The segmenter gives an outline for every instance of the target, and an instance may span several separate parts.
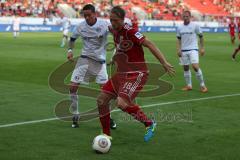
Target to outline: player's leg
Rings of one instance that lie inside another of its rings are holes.
[[[68,36],[64,35],[63,36],[61,44],[61,47],[64,47],[65,45],[65,44],[67,37]]]
[[[147,117],[145,113],[141,110],[140,106],[138,106],[138,105],[131,102],[126,98],[120,95],[121,96],[117,97],[117,106],[123,111],[129,114],[135,118],[137,120],[145,125],[145,127],[148,127],[152,125],[153,123],[153,121]]]
[[[200,82],[200,91],[204,93],[206,93],[208,90],[205,84],[202,71],[199,66],[199,55],[198,51],[193,50],[192,52],[191,50],[190,57],[190,61],[194,70],[195,71],[197,80]]]
[[[110,128],[112,129],[116,129],[117,127],[117,125],[115,121],[112,117],[110,113]],[[101,89],[103,86],[103,84],[99,84],[100,86]]]
[[[192,66],[196,74],[196,77],[197,79],[200,83],[200,91],[204,93],[208,92],[208,90],[205,84],[202,71],[200,68],[198,63],[194,63],[193,65],[192,63]]]
[[[233,44],[235,44],[235,36],[233,36]]]
[[[237,54],[240,50],[240,43],[238,46],[234,51],[232,55],[232,59],[235,60]]]
[[[79,83],[71,82],[69,93],[70,93],[71,105],[71,111],[73,115],[72,120],[72,128],[78,128],[79,126],[78,122],[80,117],[79,115],[78,104],[78,95],[77,90],[78,92]]]
[[[16,35],[18,38],[20,34],[19,29],[16,34]]]
[[[99,113],[99,117],[101,125],[102,125],[102,129],[103,133],[109,136],[111,136],[110,127],[110,110],[109,103],[113,98],[114,100],[115,96],[106,92],[102,91],[98,97],[97,100],[97,104]]]
[[[94,75],[98,75],[96,77],[96,83],[99,84],[100,88],[102,88],[104,84],[108,81],[108,77],[106,63],[99,64],[99,62],[96,63],[98,64],[94,64],[92,69],[91,69]],[[117,127],[117,125],[113,118],[112,118],[110,114],[110,125],[111,129],[116,129]]]
[[[185,83],[186,83],[185,87],[182,88],[183,91],[188,91],[192,90],[192,86],[191,73],[189,66],[190,62],[189,52],[182,52],[182,57],[180,57],[181,65],[183,65],[184,74],[182,75],[184,75]]]
[[[13,30],[13,37],[16,38],[17,37],[17,33],[16,30]]]
[[[192,84],[191,75],[191,71],[189,67],[189,65],[184,65],[183,67],[184,73],[184,77],[186,85],[186,86],[181,89],[184,91],[188,91],[192,90]]]
[[[64,47],[66,42],[68,41],[68,30],[64,30],[63,32],[63,36],[62,40],[61,47]]]
[[[117,106],[123,111],[129,114],[135,118],[137,120],[145,125],[147,131],[144,137],[145,142],[146,141],[149,141],[153,135],[156,127],[156,122],[155,124],[154,120],[149,119],[146,115],[141,109],[139,105],[133,103],[134,100],[143,87],[147,80],[147,75],[148,74],[139,72],[139,73],[134,75],[128,76],[129,75],[122,77],[124,78],[118,80],[121,81],[121,86],[120,84],[118,93],[117,102]]]
[[[234,44],[235,42],[235,34],[233,33],[231,33],[231,43]]]
[[[156,123],[155,121],[148,118],[146,114],[142,111],[139,105],[129,102],[126,98],[122,97],[117,97],[117,104],[120,109],[124,112],[125,112],[134,117],[134,119],[135,119],[140,122],[143,123],[146,128],[146,134],[144,136],[144,141],[146,141],[146,142],[150,140],[154,134],[155,129],[156,127]]]
[[[78,109],[79,109],[79,102],[78,104],[79,99],[77,91],[78,91],[79,84],[83,83],[87,84],[89,80],[89,75],[87,74],[88,68],[88,59],[84,58],[79,58],[76,65],[71,77],[70,94],[71,102],[71,108],[73,116],[72,120],[73,120],[72,126],[73,128],[77,128],[79,126],[78,123],[80,117]]]

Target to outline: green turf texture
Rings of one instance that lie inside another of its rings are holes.
[[[143,109],[148,115],[157,114],[158,125],[154,138],[148,143],[143,142],[144,126],[121,112],[114,112],[112,116],[118,124],[117,130],[112,131],[113,140],[111,150],[108,154],[100,155],[92,151],[91,146],[93,138],[100,133],[100,124],[98,119],[81,123],[79,129],[71,129],[71,123],[58,120],[10,127],[0,128],[0,160],[68,160],[121,159],[130,160],[134,159],[155,160],[233,160],[240,159],[240,111],[239,96],[166,105],[161,105]],[[48,86],[48,77],[55,68],[66,61],[66,48],[60,48],[61,33],[21,33],[20,37],[16,39],[12,38],[12,33],[0,33],[0,125],[55,117],[54,107],[61,100],[68,99],[68,95],[58,94]],[[146,36],[156,44],[166,56],[169,62],[173,64],[176,70],[176,76],[172,78],[165,75],[163,79],[173,84],[174,88],[170,93],[157,97],[136,99],[140,105],[145,105],[223,95],[235,94],[240,93],[240,62],[233,62],[230,56],[237,44],[231,45],[228,34],[204,34],[206,55],[200,58],[200,63],[209,91],[206,95],[199,92],[199,85],[192,70],[193,92],[184,92],[180,90],[184,85],[183,72],[176,55],[176,39],[174,33],[147,33]],[[95,106],[95,99],[80,96],[80,110],[85,111]],[[147,49],[144,57],[150,62],[157,62]],[[80,53],[81,44],[79,40],[74,51],[75,56]]]

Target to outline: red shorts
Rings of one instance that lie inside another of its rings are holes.
[[[143,87],[147,81],[148,75],[148,73],[140,72],[136,72],[134,73],[120,73],[116,74],[110,79],[108,81],[102,88],[102,91],[106,93],[111,94],[117,97],[121,97],[126,99],[130,102],[132,102]]]
[[[230,32],[230,36],[232,37],[235,37],[235,32]]]

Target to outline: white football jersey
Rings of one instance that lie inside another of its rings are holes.
[[[82,54],[80,55],[86,56],[90,58],[94,59],[98,61],[105,61],[106,59],[106,50],[105,48],[107,43],[108,29],[109,24],[106,20],[98,19],[97,18],[97,22],[92,26],[89,26],[86,22],[85,20],[75,27],[71,37],[74,38],[76,38],[81,37],[83,42]]]
[[[64,17],[58,22],[62,25],[63,29],[64,30],[69,29],[71,25],[71,24],[70,20],[66,17]]]
[[[185,25],[183,24],[177,28],[177,38],[180,38],[181,40],[181,50],[187,50],[185,51],[192,50],[198,50],[198,39],[197,35],[201,35],[202,34],[202,30],[201,30],[200,26],[194,23],[191,22],[187,25]]]
[[[14,17],[12,24],[13,22],[13,29],[18,30],[19,30],[20,26],[20,18],[18,17]]]

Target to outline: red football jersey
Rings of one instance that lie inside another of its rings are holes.
[[[147,71],[147,67],[145,63],[144,54],[143,47],[142,49],[142,44],[145,39],[145,36],[140,33],[137,29],[131,27],[127,24],[125,24],[121,30],[117,32],[115,31],[112,32],[114,37],[114,40],[116,48],[116,53],[113,58],[113,59],[117,64],[118,72],[126,72]]]
[[[234,31],[235,33],[235,24],[234,23],[230,23],[229,26],[229,31],[233,33]]]
[[[240,34],[240,20],[238,23],[238,31]]]

